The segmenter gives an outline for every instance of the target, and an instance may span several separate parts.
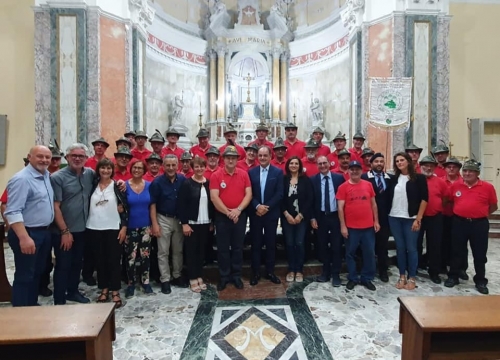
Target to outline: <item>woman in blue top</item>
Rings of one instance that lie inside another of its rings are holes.
[[[150,183],[142,178],[146,171],[146,164],[142,161],[137,161],[131,165],[132,178],[126,182],[126,192],[129,209],[129,224],[127,232],[126,248],[126,252],[128,256],[128,262],[126,265],[128,277],[128,286],[126,290],[126,298],[131,298],[134,294],[137,281],[137,271],[140,273],[142,286],[146,294],[152,294],[153,291],[149,283],[151,241],[150,232],[151,222],[149,213],[150,197],[149,189]]]

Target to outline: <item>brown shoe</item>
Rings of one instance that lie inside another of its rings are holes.
[[[289,282],[293,282],[295,279],[295,273],[293,272],[289,272],[286,276],[286,281]]]
[[[406,278],[407,277],[400,277],[397,282],[395,286],[397,289],[401,289],[405,288],[407,283]]]

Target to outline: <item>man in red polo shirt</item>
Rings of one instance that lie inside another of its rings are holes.
[[[219,170],[219,161],[220,153],[218,149],[214,146],[212,146],[205,152],[204,156],[205,155],[207,159],[207,166],[204,175],[207,180],[210,180],[213,173]]]
[[[437,161],[437,165],[435,170],[435,174],[439,177],[445,177],[447,174],[444,163],[445,163],[449,155],[449,149],[447,146],[443,145],[438,145],[433,149],[432,153]]]
[[[367,173],[367,172],[371,171],[372,166],[370,161],[372,156],[376,153],[370,148],[368,147],[363,149],[361,156],[361,160],[360,161],[362,165],[362,169],[363,173]],[[353,155],[351,151],[351,159]]]
[[[361,163],[357,161],[351,161],[348,166],[350,179],[339,186],[336,196],[338,203],[338,211],[341,229],[341,233],[345,240],[346,256],[346,263],[348,271],[348,282],[346,286],[346,290],[352,290],[358,283],[364,286],[369,290],[373,291],[377,289],[372,282],[375,274],[375,233],[379,231],[380,227],[378,219],[378,211],[373,187],[371,183],[361,179],[362,171]],[[360,275],[358,277],[356,260],[358,248],[361,248],[362,252],[363,263]]]
[[[136,145],[131,151],[131,155],[135,158],[139,160],[146,160],[152,152],[148,149],[145,146],[148,136],[144,131],[140,130],[136,132],[135,139]]]
[[[181,135],[178,131],[171,127],[166,131],[166,134],[167,144],[162,150],[162,151],[161,155],[162,159],[168,154],[172,154],[176,155],[179,161],[181,156],[185,151],[184,149],[178,146],[177,145],[179,139]]]
[[[351,160],[351,153],[346,149],[342,149],[338,154],[338,167],[334,168],[331,172],[335,173],[343,175],[343,176],[346,181],[349,180],[349,164]]]
[[[280,168],[283,172],[285,175],[285,168],[287,160],[286,157],[287,148],[282,138],[278,137],[275,142],[273,149],[274,155],[273,159],[271,161],[271,165]]]
[[[105,158],[105,153],[107,149],[109,146],[109,144],[104,138],[100,137],[100,138],[96,140],[91,143],[93,146],[94,152],[94,156],[90,157],[86,162],[84,166],[93,169],[95,172],[97,163],[102,159]]]
[[[454,182],[462,180],[460,173],[462,166],[461,162],[457,158],[451,157],[444,164],[447,172],[447,176],[443,177],[443,179],[449,190],[449,200],[443,207],[443,227],[442,250],[441,252],[442,256],[442,270],[446,272],[448,271],[447,267],[451,265],[451,253],[452,235],[453,213],[453,205],[451,193],[451,187]],[[466,246],[464,250],[464,254],[458,275],[459,279],[466,281],[470,279],[469,278],[466,272],[468,268],[468,250]]]
[[[358,131],[353,137],[353,147],[348,150],[351,154],[351,160],[353,161],[357,161],[363,164],[362,157],[363,152],[362,148],[365,141],[365,137],[362,133]],[[368,166],[368,171],[370,170],[370,166]]]
[[[113,180],[117,181],[121,180],[126,181],[132,178],[132,176],[129,170],[128,166],[130,162],[133,157],[130,151],[127,147],[120,147],[114,155],[116,163],[114,176]]]
[[[451,187],[451,194],[454,205],[453,209],[454,215],[452,233],[453,237],[452,248],[452,258],[450,270],[444,286],[451,287],[459,284],[458,275],[463,257],[463,253],[469,240],[473,255],[474,265],[476,274],[473,279],[477,290],[482,294],[489,294],[487,286],[488,280],[485,276],[485,265],[487,261],[487,256],[489,225],[488,216],[498,209],[497,201],[497,195],[493,185],[479,178],[481,164],[474,160],[469,160],[464,163],[462,172],[463,180],[456,181]]]
[[[144,174],[143,179],[146,181],[152,182],[155,178],[159,176],[163,173],[162,164],[162,159],[157,153],[153,153],[146,159],[147,167],[148,171]]]
[[[411,144],[405,148],[405,152],[409,155],[412,160],[416,173],[421,173],[420,166],[418,162],[420,156],[423,149],[419,147],[414,144]]]
[[[272,150],[274,146],[273,142],[268,141],[267,138],[269,133],[269,129],[268,128],[264,123],[260,123],[257,127],[256,129],[256,133],[257,139],[249,143],[249,145],[256,144],[259,149],[262,146],[267,146]]]
[[[325,156],[329,155],[331,151],[329,146],[326,145],[322,143],[325,131],[320,127],[317,127],[313,130],[312,137],[320,146],[319,150],[318,151],[318,156]]]
[[[300,160],[305,156],[305,152],[304,147],[306,143],[298,139],[297,138],[297,131],[298,127],[292,123],[288,123],[285,127],[285,131],[286,139],[284,142],[287,149],[287,159],[293,156],[297,156]]]
[[[258,149],[258,146],[255,144],[251,144],[253,145],[249,145],[244,148],[246,152],[246,158],[242,160],[239,160],[236,165],[238,168],[248,172],[251,169],[259,165],[257,161],[256,161]]]
[[[327,157],[328,160],[330,164],[330,169],[333,170],[339,166],[339,155],[340,151],[344,150],[346,145],[346,140],[345,135],[340,132],[334,137],[333,142],[335,149],[335,150],[330,153]],[[348,168],[348,163],[347,166]]]
[[[241,146],[236,143],[237,135],[237,130],[230,124],[228,124],[224,132],[224,136],[226,140],[226,144],[222,145],[219,149],[220,153],[224,153],[226,147],[231,145],[235,147],[239,155],[238,160],[242,160],[245,159],[246,155],[245,149]],[[221,157],[219,165],[224,167],[224,162],[223,157]]]
[[[195,157],[198,156],[204,158],[208,160],[206,152],[212,147],[209,142],[209,134],[208,130],[204,128],[200,128],[197,135],[198,143],[198,144],[193,146],[190,150],[191,154]]]
[[[243,243],[245,234],[247,219],[247,215],[244,211],[249,204],[252,198],[251,183],[247,172],[236,168],[236,163],[239,155],[235,146],[230,145],[225,148],[223,155],[224,163],[224,167],[212,175],[210,183],[210,196],[216,210],[215,219],[216,237],[218,252],[218,261],[220,276],[220,280],[217,286],[218,291],[224,290],[227,284],[232,281],[237,289],[243,289],[243,283],[241,279],[243,258]]]
[[[316,162],[318,157],[319,145],[314,139],[309,139],[304,148],[307,155],[301,159],[303,166],[303,170],[306,176],[310,177],[315,175],[319,173],[319,170]]]
[[[441,269],[441,255],[443,223],[443,218],[442,214],[443,208],[443,203],[448,202],[448,195],[449,191],[443,179],[435,175],[434,171],[437,165],[436,160],[431,156],[424,156],[420,162],[422,174],[426,176],[428,189],[428,202],[421,222],[421,226],[417,246],[419,257],[419,267],[425,266],[420,261],[424,261],[422,256],[423,248],[423,238],[425,232],[426,244],[426,255],[428,267],[428,271],[431,281],[436,284],[441,284],[442,279],[438,276]]]
[[[191,162],[193,158],[191,153],[187,151],[185,151],[181,156],[180,160],[181,164],[181,170],[178,172],[183,175],[187,178],[191,178],[194,174],[194,172],[192,166],[191,167]]]

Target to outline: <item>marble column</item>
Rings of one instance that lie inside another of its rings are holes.
[[[288,75],[289,53],[287,52],[283,52],[280,58],[281,62],[280,63],[280,79],[281,111],[280,116],[282,120],[288,122],[288,93],[287,89],[288,85]]]
[[[217,81],[218,88],[217,95],[217,121],[225,121],[225,62],[226,48],[220,48],[217,50],[218,58]]]
[[[280,120],[280,81],[279,64],[279,60],[281,53],[281,49],[273,49],[272,56],[273,56],[272,79],[272,105],[273,109],[272,114],[272,120]]]
[[[209,59],[210,63],[209,72],[209,106],[210,110],[209,117],[209,122],[215,121],[217,117],[216,109],[217,89],[216,85],[217,83],[216,73],[217,61],[217,53],[213,50],[209,50]]]

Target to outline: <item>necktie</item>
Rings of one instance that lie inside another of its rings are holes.
[[[329,178],[328,176],[324,176],[325,183],[324,198],[325,211],[326,213],[330,213],[331,212],[330,199]]]
[[[376,173],[377,179],[377,185],[378,193],[382,194],[384,191],[384,186],[382,180],[382,175],[383,174],[379,173],[377,175]]]
[[[261,202],[263,205],[264,201],[264,195],[265,185],[267,177],[267,168],[263,168],[261,171],[260,185],[261,191]]]

